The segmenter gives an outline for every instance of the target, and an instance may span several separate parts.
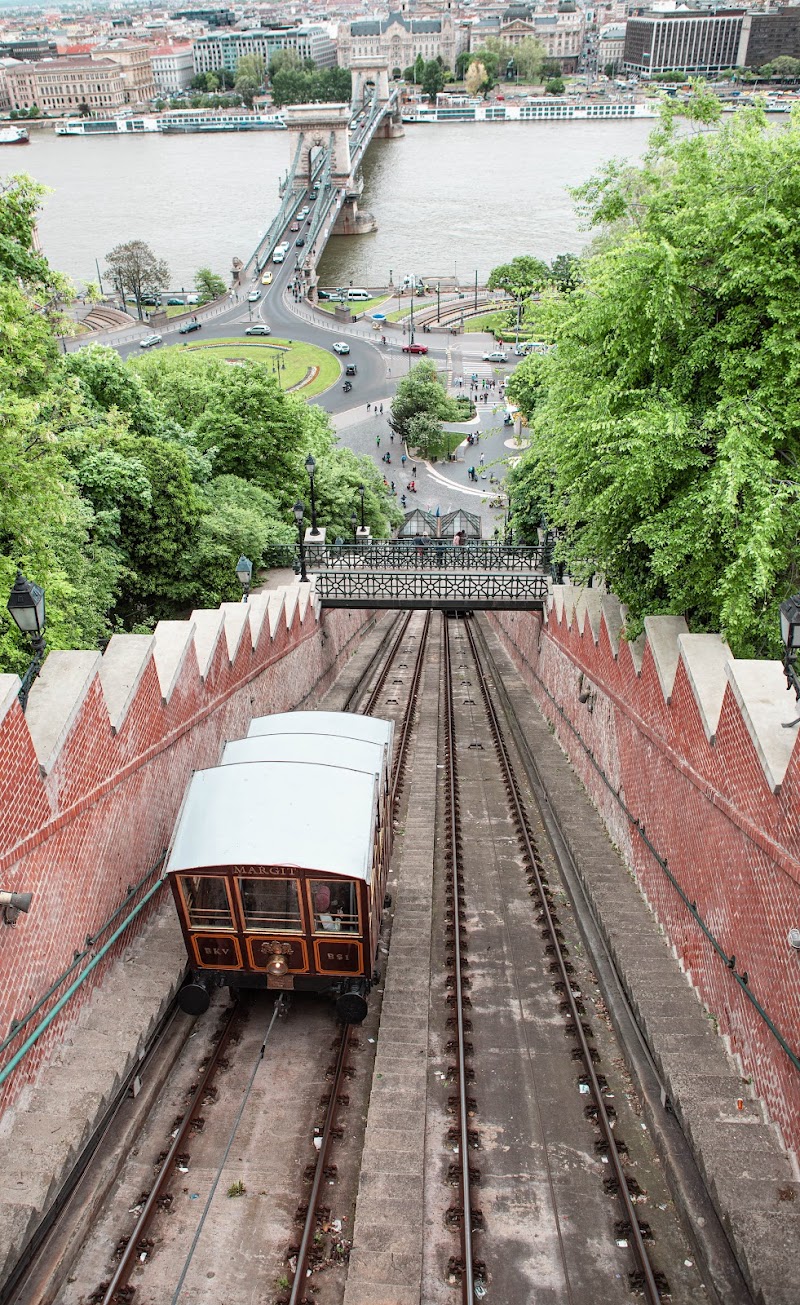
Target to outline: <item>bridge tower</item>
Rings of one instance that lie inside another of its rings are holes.
[[[335,187],[352,188],[352,165],[350,151],[349,127],[351,112],[349,105],[340,103],[322,103],[288,106],[285,111],[285,121],[292,140],[292,155],[295,161],[293,176],[293,189],[300,190],[307,188],[311,177],[312,153],[315,149],[332,147],[331,174],[331,184]]]
[[[352,110],[354,114],[374,102],[379,106],[385,106],[391,98],[391,93],[388,69],[388,61],[373,57],[365,57],[351,60],[352,88]],[[397,96],[392,111],[386,113],[375,133],[376,138],[393,138],[404,134],[401,117],[399,96]]]

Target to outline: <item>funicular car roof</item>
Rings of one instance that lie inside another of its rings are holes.
[[[391,743],[393,732],[393,723],[373,717],[351,713],[317,711],[278,713],[255,718],[251,721],[248,731],[248,737],[281,733],[305,733],[334,736],[383,743]]]
[[[214,867],[241,866],[293,866],[326,875],[341,875],[369,882],[371,876],[377,781],[374,773],[337,766],[285,761],[254,761],[220,766],[195,773],[188,788],[173,839],[167,863],[167,873]]]
[[[252,736],[227,743],[220,763],[225,765],[256,761],[277,761],[306,762],[319,765],[331,765],[366,772],[380,778],[385,766],[385,747],[379,743],[333,736],[291,732]]]

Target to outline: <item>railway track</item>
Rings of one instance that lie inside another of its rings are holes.
[[[607,1168],[601,1194],[613,1193],[620,1211],[611,1224],[601,1211],[599,1221],[605,1237],[631,1253],[633,1262],[627,1274],[627,1287],[651,1305],[655,1305],[670,1291],[666,1278],[653,1266],[649,1226],[640,1222],[641,1191],[626,1164],[627,1148],[618,1142],[607,1079],[600,1069],[591,1026],[586,1019],[586,999],[576,975],[554,898],[518,778],[512,752],[492,697],[493,673],[473,634],[471,618],[443,621],[443,759],[446,767],[443,822],[446,831],[447,923],[452,939],[452,981],[455,1064],[450,1070],[457,1085],[455,1125],[447,1141],[457,1139],[458,1205],[450,1211],[450,1225],[459,1227],[459,1256],[451,1258],[447,1271],[449,1281],[458,1280],[464,1305],[483,1295],[489,1279],[497,1290],[497,1265],[492,1261],[491,1231],[484,1231],[483,1213],[479,1207],[481,1087],[485,1074],[473,1028],[473,1017],[481,1023],[470,991],[478,981],[469,954],[491,936],[477,922],[470,931],[466,926],[480,908],[470,901],[470,884],[477,884],[476,869],[465,866],[462,812],[473,803],[474,787],[467,799],[459,779],[459,756],[469,752],[482,758],[485,778],[490,772],[485,757],[490,739],[517,854],[530,890],[532,935],[540,934],[543,956],[558,996],[567,1035],[574,1048],[571,1055],[587,1119],[600,1136],[594,1145]],[[582,1300],[571,1280],[578,1276],[569,1242],[569,1220],[558,1207],[570,1203],[552,1159],[547,1158],[546,1167],[567,1300]],[[528,1048],[534,1065],[537,1047]],[[530,964],[528,954],[514,963]],[[545,1151],[558,1149],[545,1140]],[[455,705],[457,687],[462,701]],[[544,1120],[544,1133],[553,1128]]]

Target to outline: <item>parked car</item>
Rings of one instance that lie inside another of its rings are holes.
[[[267,285],[272,284],[273,276],[272,271],[268,270],[263,273],[261,280],[263,285]]]
[[[140,301],[142,305],[151,306],[160,306],[162,301],[159,295],[148,293],[146,294],[142,294]]]
[[[342,355],[346,355],[350,353],[350,346],[346,342],[338,341],[333,343],[332,348],[335,353]]]
[[[186,296],[186,303],[189,305],[198,305],[200,302],[200,295],[196,293],[193,293]]]
[[[355,364],[348,364],[345,368],[345,376],[355,376],[357,373],[357,368]]]
[[[167,300],[168,306],[184,306],[184,299],[176,297],[172,297]]]
[[[261,297],[259,289],[254,289],[249,292],[248,297],[248,301],[252,303],[259,301]]]
[[[245,334],[249,336],[262,335],[262,336],[271,334],[270,328],[265,324],[261,323],[254,323],[246,329]]]
[[[402,351],[409,354],[421,354],[423,355],[428,353],[428,346],[426,345],[414,342],[403,346]]]
[[[200,330],[202,325],[199,321],[192,320],[185,323],[179,328],[179,334],[185,334]]]
[[[140,342],[140,348],[147,348],[162,344],[162,336],[159,334],[153,334],[143,338]]]
[[[493,362],[504,363],[508,362],[508,356],[503,350],[494,350],[483,354],[483,360]]]

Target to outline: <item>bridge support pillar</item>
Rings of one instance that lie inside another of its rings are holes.
[[[336,220],[332,234],[337,235],[352,235],[363,234],[377,230],[377,222],[373,215],[365,211],[359,211],[357,197],[348,195],[342,205]]]

